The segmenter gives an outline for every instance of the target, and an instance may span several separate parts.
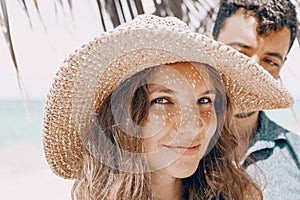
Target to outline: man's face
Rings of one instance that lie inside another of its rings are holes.
[[[279,73],[283,65],[287,55],[290,44],[290,30],[286,27],[280,30],[275,32],[271,32],[268,36],[259,36],[256,30],[257,24],[255,17],[245,14],[242,10],[238,10],[237,12],[226,20],[224,25],[220,32],[217,40],[227,45],[231,46],[240,52],[248,56],[265,68],[273,77],[277,79],[279,77]]]

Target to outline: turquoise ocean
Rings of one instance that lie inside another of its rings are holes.
[[[19,142],[34,141],[42,141],[42,129],[44,106],[45,101],[31,101],[26,104],[27,112],[23,103],[21,100],[17,100],[13,101],[9,100],[0,100],[0,146],[7,144],[11,144]],[[300,132],[300,125],[290,109],[281,109],[283,110],[271,111],[267,111],[267,113],[270,117],[272,119],[281,125],[287,128],[295,131]],[[293,108],[298,119],[299,122],[300,118],[300,99],[296,101],[296,102]]]
[[[6,144],[10,144],[19,142],[23,142],[37,140],[35,141],[41,140],[42,136],[42,127],[44,107],[44,101],[30,101],[24,105],[22,100],[0,100],[0,146]]]

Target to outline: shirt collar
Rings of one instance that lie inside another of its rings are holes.
[[[248,155],[256,151],[257,151],[268,148],[273,148],[275,145],[275,141],[278,140],[287,140],[285,133],[288,132],[288,131],[269,119],[263,111],[259,111],[258,122],[258,127],[256,133],[248,150],[246,155]]]

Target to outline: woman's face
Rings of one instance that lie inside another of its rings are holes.
[[[183,178],[191,176],[196,170],[201,159],[204,155],[211,139],[215,132],[217,127],[217,119],[214,106],[216,91],[212,81],[209,76],[205,65],[198,63],[189,63],[177,63],[160,66],[155,69],[147,81],[149,93],[148,95],[150,106],[149,112],[142,129],[144,154],[151,171],[156,172],[161,172],[172,177],[179,178]]]

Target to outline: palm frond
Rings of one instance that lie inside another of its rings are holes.
[[[119,25],[120,25],[120,19],[117,9],[116,5],[115,0],[105,0],[105,8],[110,15],[110,17],[114,27],[115,27]]]
[[[153,14],[160,16],[174,16],[182,20],[188,24],[194,31],[203,33],[204,32],[210,31],[214,23],[214,16],[217,10],[219,0],[202,1],[190,0],[163,1],[152,0],[155,7],[155,11]]]
[[[219,0],[202,1],[196,0],[152,0],[155,7],[153,13],[147,13],[162,16],[174,16],[185,21],[188,25],[192,24],[192,28],[196,31],[203,30],[201,31],[206,31],[210,28],[203,28],[203,24],[204,25],[211,28],[213,21],[211,18],[216,11],[215,7]],[[132,19],[139,14],[144,14],[145,12],[142,1],[143,0],[125,0],[127,1],[119,0],[96,0],[97,5],[103,30],[106,31],[108,27],[112,26],[114,27],[119,25],[123,22],[125,22]],[[73,2],[72,0],[68,0],[69,8],[72,13]],[[61,6],[63,8],[64,8],[62,0],[57,0]],[[108,15],[108,18],[106,17],[104,15]]]
[[[62,0],[58,0],[59,3],[62,8],[63,8],[63,4]],[[71,1],[73,0],[69,0]]]
[[[4,36],[6,44],[9,49],[10,55],[14,65],[15,69],[18,75],[19,73],[19,69],[13,45],[12,40],[10,29],[10,26],[8,16],[7,8],[6,4],[6,0],[1,0],[0,2],[1,8],[1,12],[3,16],[3,20],[4,26],[2,29],[2,32]]]
[[[40,20],[44,30],[46,33],[47,29],[46,26],[42,17],[41,14],[37,0],[34,0],[34,5],[38,14]]]
[[[126,21],[126,19],[124,11],[123,6],[121,2],[121,0],[118,0],[117,3],[118,3],[121,14],[124,21]]]
[[[211,30],[214,23],[215,17],[218,7],[219,0],[152,0],[154,7],[154,13],[150,13],[160,16],[174,16],[186,22],[195,31],[203,33]],[[109,26],[114,25],[114,27],[135,17],[136,15],[145,13],[142,0],[96,0],[99,12],[102,27],[105,32]],[[17,69],[18,69],[14,52],[12,42],[8,21],[8,17],[3,17],[0,22],[6,31],[5,36],[7,42],[10,49],[12,59]],[[67,7],[73,17],[73,1],[69,0],[65,1],[61,0],[55,0],[55,11],[57,14],[57,8],[56,1],[63,9],[64,12]],[[25,0],[18,0],[23,8],[30,23],[30,26],[32,26],[28,8]],[[38,2],[37,0],[33,0],[33,2],[44,29],[46,32],[46,27],[41,15]],[[1,7],[3,15],[7,16],[7,12],[5,0],[1,0]],[[297,38],[299,45],[300,43],[300,24],[298,18],[297,29],[298,27]],[[292,0],[299,11],[300,8],[300,0]],[[69,5],[64,7],[64,3]],[[125,19],[129,17],[130,15],[130,19]]]
[[[74,19],[73,8],[73,4],[72,0],[68,0],[68,8],[69,8],[72,19],[73,19]],[[74,21],[75,20],[73,20],[73,21]],[[73,24],[74,26],[74,23]]]
[[[131,18],[134,18],[133,10],[131,5],[131,1],[129,0],[127,0],[127,4],[129,9],[129,11]]]
[[[145,13],[143,8],[141,0],[134,0],[137,11],[138,14],[142,14]]]
[[[1,11],[0,13],[0,27],[2,31],[2,32],[6,32],[5,21],[4,23],[4,18],[1,14]]]
[[[67,1],[68,7],[73,18],[73,1],[71,0],[69,0]],[[63,10],[64,12],[64,4],[62,0],[58,0],[58,2],[60,6]]]
[[[101,23],[104,31],[108,30],[106,28],[106,27],[103,14],[102,10],[103,8],[100,0],[95,1],[97,2],[97,4],[100,16],[101,20]]]
[[[12,36],[10,31],[10,27],[8,13],[7,11],[6,0],[0,0],[0,4],[1,12],[3,17],[0,17],[1,27],[3,26],[3,28],[1,29],[4,36],[5,41],[9,50],[12,62],[16,71],[18,87],[19,87],[23,100],[24,106],[28,121],[30,122],[30,116],[28,111],[28,107],[26,103],[28,99],[29,99],[25,89],[24,90],[22,80],[21,78],[15,52],[12,40]]]
[[[21,6],[23,9],[26,15],[31,29],[32,29],[32,24],[28,9],[27,5],[25,1],[26,0],[19,0],[19,2],[21,5]]]

